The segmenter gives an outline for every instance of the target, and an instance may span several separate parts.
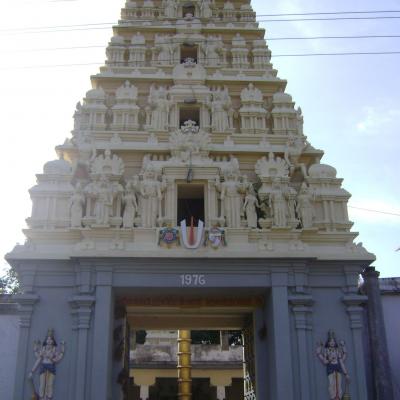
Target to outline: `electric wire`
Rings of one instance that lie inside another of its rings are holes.
[[[304,16],[327,15],[369,14],[367,16],[331,17],[295,18],[261,19],[257,19],[253,22],[293,22],[316,21],[359,20],[400,19],[400,15],[382,15],[370,16],[370,14],[390,14],[400,13],[400,10],[385,10],[381,11],[360,11],[338,12],[305,13],[289,14],[260,14],[255,17],[257,18],[261,17],[286,16]],[[79,30],[108,29],[111,27],[119,28],[124,27],[128,27],[131,25],[119,25],[115,22],[104,22],[100,23],[92,23],[65,25],[21,28],[13,28],[1,29],[0,33],[20,33],[24,34],[37,33],[60,32]],[[152,19],[143,19],[139,18],[134,20],[124,20],[131,23],[136,22],[138,23],[160,21],[154,18]],[[176,25],[189,23],[188,21],[176,18],[172,20]],[[230,21],[233,22],[239,22],[247,23],[250,21]],[[95,28],[100,25],[109,25],[105,27]],[[220,22],[230,22],[225,19]],[[62,29],[64,28],[73,28],[71,29]],[[170,26],[173,26],[172,21]]]
[[[370,55],[399,55],[400,51],[377,51],[375,52],[355,52],[321,53],[310,53],[276,54],[271,58],[292,57],[310,57],[333,56],[347,56]],[[0,70],[37,69],[50,68],[66,67],[83,66],[95,65],[100,66],[108,66],[101,62],[90,62],[88,63],[54,64],[45,65],[17,66],[12,66],[0,67]],[[130,66],[124,62],[120,62],[121,66],[129,67],[134,69],[134,66]],[[215,60],[215,58],[203,58],[204,61],[211,60]],[[172,66],[170,65],[155,65],[151,67]],[[231,67],[231,69],[244,69],[237,67]],[[148,62],[144,60],[143,64],[148,64]],[[112,67],[114,66],[118,67],[118,65],[108,65]],[[160,62],[169,60],[157,60]],[[113,64],[119,64],[114,62]],[[149,65],[144,65],[145,67]],[[248,68],[251,70],[252,68]]]
[[[370,39],[400,38],[400,34],[388,34],[386,35],[370,35],[328,36],[321,36],[299,37],[271,37],[266,39],[267,42],[272,41],[278,41],[301,40],[337,40]],[[48,48],[24,49],[8,51],[3,51],[3,54],[12,54],[34,52],[58,51],[65,50],[74,50],[96,48],[105,48],[105,45],[89,45],[85,46],[81,46],[59,47]],[[202,44],[203,43],[218,42],[218,39],[213,39],[207,38],[202,40],[195,40],[190,43]],[[171,41],[166,41],[163,43],[168,42],[173,43],[172,39]]]
[[[367,208],[352,206],[348,205],[348,208],[350,208],[358,210],[370,212],[382,214],[387,215],[396,216],[400,217],[400,213],[396,213],[385,211],[371,209]]]

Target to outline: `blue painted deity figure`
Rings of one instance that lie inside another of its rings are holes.
[[[322,342],[318,344],[316,351],[317,356],[322,363],[326,366],[326,371],[328,378],[328,390],[330,400],[342,400],[343,397],[342,376],[344,376],[346,380],[346,385],[349,381],[349,377],[344,363],[347,357],[347,353],[344,341],[337,342],[333,331],[329,331],[327,340],[324,345]]]
[[[37,341],[34,344],[34,352],[36,357],[36,361],[29,375],[29,379],[33,380],[33,374],[39,367],[39,389],[37,393],[34,386],[34,395],[39,398],[39,400],[53,400],[54,382],[56,374],[56,364],[63,358],[65,350],[64,342],[60,342],[60,348],[57,348],[57,344],[55,340],[53,330],[48,330],[47,336],[43,342]]]

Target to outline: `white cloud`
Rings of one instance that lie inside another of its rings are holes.
[[[381,130],[383,128],[388,125],[394,123],[400,116],[400,108],[385,108],[382,104],[382,106],[375,107],[369,106],[364,108],[363,112],[364,116],[356,125],[357,130],[362,133],[375,133],[377,129]]]

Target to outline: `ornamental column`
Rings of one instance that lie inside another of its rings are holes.
[[[32,292],[30,293],[14,296],[14,300],[18,303],[19,325],[20,329],[19,335],[17,359],[17,372],[15,376],[14,389],[14,399],[17,400],[26,398],[24,391],[27,387],[26,383],[27,381],[27,366],[28,354],[32,351],[29,347],[29,338],[32,315],[34,310],[35,303],[39,300],[39,296]]]
[[[191,350],[190,346],[191,344],[191,335],[190,330],[179,330],[178,333],[178,396],[179,400],[191,400]]]
[[[75,393],[73,398],[76,400],[85,400],[86,387],[87,381],[87,366],[88,344],[88,336],[92,311],[92,307],[95,301],[94,296],[84,295],[79,295],[74,297],[69,301],[76,319],[77,340],[76,347],[76,360],[75,383]]]
[[[372,357],[372,366],[375,384],[376,400],[393,400],[393,385],[391,375],[391,371],[389,362],[385,328],[383,317],[383,312],[379,286],[379,277],[380,273],[373,267],[366,267],[362,274],[364,280],[363,289],[368,297],[367,304],[367,308],[368,324],[370,340],[370,350]]]
[[[269,363],[269,367],[271,379],[270,386],[270,397],[276,400],[294,400],[293,385],[292,387],[293,377],[293,370],[291,349],[289,304],[288,291],[288,272],[282,268],[277,268],[272,270],[271,277],[272,286],[266,311],[267,315],[267,325],[270,329],[268,345],[271,356]]]
[[[292,306],[292,311],[294,315],[296,332],[297,338],[298,352],[302,361],[299,367],[300,379],[300,388],[299,399],[304,400],[308,400],[312,398],[310,370],[309,365],[311,365],[308,358],[311,353],[308,344],[310,341],[309,333],[312,329],[312,326],[309,320],[312,312],[312,306],[314,302],[311,296],[307,295],[298,295],[289,297],[289,301]]]
[[[111,390],[112,344],[114,300],[112,286],[112,267],[104,266],[96,266],[96,284],[95,295],[96,305],[94,309],[93,336],[92,348],[93,350],[91,382],[91,400],[107,400],[112,397]]]

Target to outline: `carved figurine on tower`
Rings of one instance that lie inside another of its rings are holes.
[[[164,180],[160,183],[156,172],[151,164],[144,173],[143,176],[143,180],[140,185],[141,207],[141,226],[144,228],[153,228],[159,225],[162,220],[162,209],[163,191],[165,190],[166,184]]]

